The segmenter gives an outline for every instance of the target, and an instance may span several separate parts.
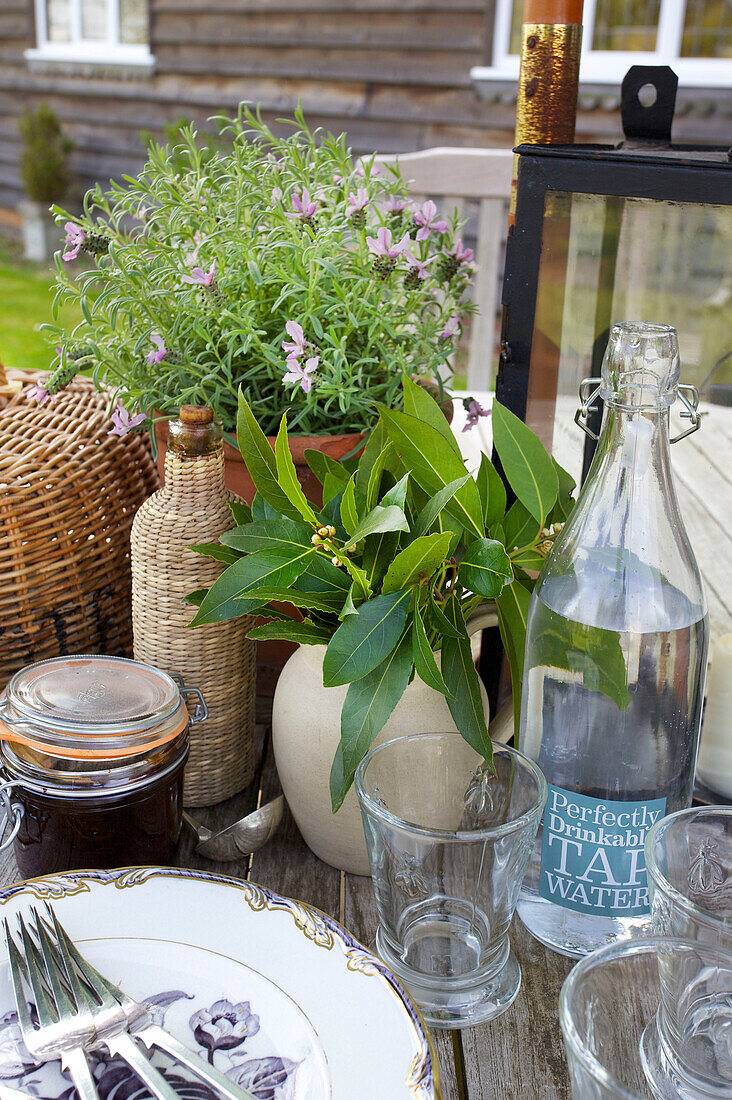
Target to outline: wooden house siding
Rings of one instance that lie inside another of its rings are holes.
[[[512,142],[516,95],[510,87],[498,87],[492,103],[480,97],[471,83],[470,68],[490,59],[493,13],[491,0],[370,0],[149,0],[150,45],[156,61],[152,72],[25,60],[24,50],[35,45],[33,0],[1,0],[0,23],[0,205],[9,221],[22,193],[17,168],[19,152],[17,120],[24,106],[46,100],[56,110],[75,145],[71,160],[80,193],[98,180],[136,171],[143,161],[142,130],[159,135],[164,124],[184,114],[200,123],[219,110],[231,111],[241,99],[260,103],[268,121],[290,113],[301,99],[310,123],[338,132],[345,130],[355,151],[391,153],[440,146],[508,147]],[[614,139],[618,133],[617,110],[602,103],[579,117],[578,136],[582,139]]]

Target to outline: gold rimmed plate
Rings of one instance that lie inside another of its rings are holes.
[[[278,896],[253,883],[186,869],[134,868],[109,871],[80,871],[23,882],[0,891],[0,913],[5,918],[41,899],[49,900],[66,929],[93,965],[137,1000],[147,1002],[155,1020],[261,1100],[440,1100],[437,1071],[427,1034],[408,995],[392,973],[333,919],[299,902]],[[0,1077],[7,1085],[49,1100],[69,1100],[71,1086],[57,1062],[38,1068],[22,1046],[7,965],[0,969]],[[125,1066],[99,1056],[93,1067],[102,1100],[133,1100],[145,1091]],[[155,1056],[183,1100],[214,1100],[215,1094],[199,1082],[187,1078],[163,1056]]]

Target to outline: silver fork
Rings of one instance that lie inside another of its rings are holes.
[[[54,935],[55,943],[67,969],[76,969],[104,1008],[104,1015],[95,1016],[98,1038],[109,1046],[110,1041],[115,1042],[118,1029],[126,1029],[149,1048],[158,1047],[230,1100],[257,1100],[251,1093],[239,1086],[154,1022],[146,1007],[135,1001],[101,975],[80,953],[58,920],[51,906],[46,902],[45,907]],[[51,931],[44,921],[44,928]]]
[[[26,1047],[33,1058],[41,1062],[60,1059],[63,1067],[70,1073],[82,1100],[99,1100],[97,1089],[83,1047],[83,1041],[94,1034],[94,1027],[86,1005],[72,998],[62,984],[59,971],[55,963],[40,962],[36,950],[31,948],[28,930],[19,916],[19,930],[23,945],[22,951],[17,947],[6,920],[4,924],[7,941],[11,974],[21,1032]],[[39,1026],[34,1026],[24,987],[24,981],[32,996]]]
[[[111,997],[101,998],[83,982],[68,955],[64,952],[35,908],[30,907],[34,936],[20,914],[17,919],[24,949],[20,952],[5,920],[11,972],[22,1034],[30,1054],[42,1061],[60,1059],[71,1075],[84,1100],[99,1100],[96,1086],[84,1052],[105,1044],[112,1055],[119,1055],[146,1085],[158,1100],[179,1100],[177,1093],[151,1063],[127,1032],[121,1029],[115,1034],[100,1034],[100,1029],[116,1018],[119,1010]],[[32,992],[41,1029],[34,1028],[23,990],[23,976]]]

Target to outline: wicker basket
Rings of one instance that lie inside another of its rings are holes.
[[[157,487],[158,479],[147,436],[136,434],[121,438],[109,435],[109,400],[87,379],[77,379],[53,402],[40,406],[22,391],[5,399],[0,411],[0,688],[24,664],[59,655],[92,652],[132,656],[129,536],[135,510]]]

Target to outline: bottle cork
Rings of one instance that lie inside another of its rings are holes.
[[[188,424],[203,425],[211,423],[214,418],[213,410],[210,406],[187,405],[180,406],[179,418],[182,422]]]

